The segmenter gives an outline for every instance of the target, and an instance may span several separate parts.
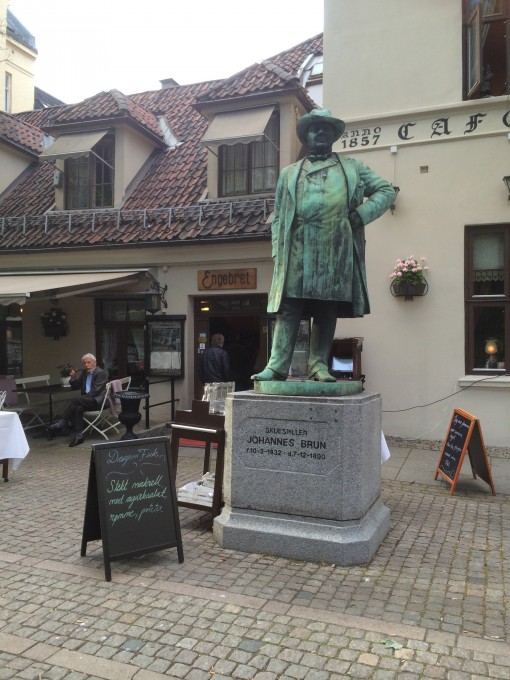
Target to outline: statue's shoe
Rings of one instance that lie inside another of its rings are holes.
[[[283,381],[287,379],[285,377],[266,367],[266,368],[259,373],[252,375],[251,379],[255,381]]]
[[[317,370],[314,374],[309,376],[309,379],[316,381],[327,382],[336,382],[336,379],[331,375],[329,373],[326,369],[320,368],[322,369]]]

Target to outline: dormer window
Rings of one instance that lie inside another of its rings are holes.
[[[201,141],[218,158],[218,195],[224,197],[269,193],[274,192],[278,176],[279,162],[279,115],[275,105],[217,113]]]
[[[273,113],[264,131],[264,139],[246,144],[239,143],[232,146],[223,145],[219,149],[219,196],[227,196],[244,195],[273,192],[275,190],[278,174],[278,114]]]
[[[65,182],[65,205],[68,210],[114,207],[114,135],[107,135],[98,143],[93,148],[89,154],[66,159],[64,172]]]
[[[40,154],[40,161],[55,161],[59,160],[64,162],[64,183],[65,208],[70,210],[114,207],[114,161],[115,135],[107,130],[96,130],[72,134],[65,134],[60,136]]]

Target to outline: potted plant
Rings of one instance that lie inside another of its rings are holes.
[[[413,300],[413,296],[422,296],[426,294],[428,290],[428,284],[425,278],[424,273],[430,269],[426,264],[426,258],[422,257],[418,259],[411,255],[405,259],[398,258],[390,275],[391,283],[390,287],[391,291],[394,296],[402,296],[407,300]]]
[[[70,386],[70,371],[73,369],[72,364],[67,362],[57,366],[61,377],[61,382],[62,386],[66,387]]]

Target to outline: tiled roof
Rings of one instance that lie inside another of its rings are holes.
[[[52,185],[54,169],[53,164],[35,162],[18,180],[15,190],[10,192],[0,204],[0,228],[2,224],[2,216],[12,216],[19,215],[22,223],[24,216],[37,215],[42,215],[53,206],[55,199],[54,191]],[[4,246],[4,241],[0,238],[0,247]],[[8,239],[5,244],[9,243]]]
[[[274,207],[274,198],[243,201],[217,202],[163,209],[90,211],[50,212],[29,216],[0,218],[0,246],[4,252],[22,249],[74,248],[109,245],[137,246],[155,244],[172,245],[186,241],[194,243],[227,239],[253,239],[268,238],[270,233],[268,218]],[[49,172],[50,164],[42,164],[39,168],[39,173]]]
[[[15,40],[29,48],[34,52],[37,52],[35,38],[14,15],[8,8],[7,11],[7,35]]]
[[[59,108],[54,117],[49,118],[46,126],[51,133],[57,128],[71,124],[82,123],[90,123],[107,119],[115,119],[124,118],[134,122],[163,141],[163,135],[156,116],[148,110],[117,90],[112,90],[108,92],[101,92],[76,104]]]
[[[161,116],[178,142],[175,146],[157,148],[140,174],[130,185],[122,210],[51,212],[54,199],[53,178],[53,163],[42,163],[34,166],[11,193],[0,198],[0,247],[4,250],[90,247],[102,244],[128,246],[237,239],[270,238],[268,219],[273,207],[273,198],[256,198],[252,200],[200,202],[207,189],[207,153],[200,141],[207,128],[207,121],[194,106],[197,102],[226,97],[241,97],[286,89],[290,86],[306,96],[295,77],[296,72],[310,54],[322,51],[322,36],[317,36],[260,64],[251,66],[229,79],[172,87],[126,96],[117,91],[102,92],[75,105],[53,106],[43,110],[18,114],[15,118],[20,125],[47,130],[54,134],[78,123],[102,122],[106,119],[128,119],[163,140],[158,120]]]
[[[317,52],[322,53],[322,33],[280,54],[265,60],[259,64],[255,64],[224,80],[216,82],[197,101],[202,102],[258,94],[280,90],[290,84],[298,84],[298,70],[309,55]]]
[[[35,85],[34,90],[34,109],[36,110],[46,108],[50,106],[61,105],[65,103],[63,101],[46,92]]]
[[[0,111],[0,144],[3,140],[31,154],[37,154],[41,153],[44,147],[44,134],[39,128],[24,122],[11,115]]]
[[[287,72],[296,74],[304,62],[307,57],[313,54],[322,54],[323,50],[323,34],[321,33],[303,42],[298,45],[265,60],[263,63],[269,62],[278,66]]]

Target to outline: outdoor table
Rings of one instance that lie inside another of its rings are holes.
[[[49,420],[48,427],[53,423],[53,395],[72,392],[71,387],[65,387],[60,383],[56,383],[54,384],[44,385],[22,388],[21,387],[17,388],[17,392],[32,394],[47,394],[49,399]],[[51,432],[48,439],[52,438]]]
[[[0,462],[2,465],[2,475],[5,483],[8,481],[8,465],[10,459],[12,469],[16,470],[29,452],[29,446],[21,422],[17,413],[1,411],[0,414]]]

